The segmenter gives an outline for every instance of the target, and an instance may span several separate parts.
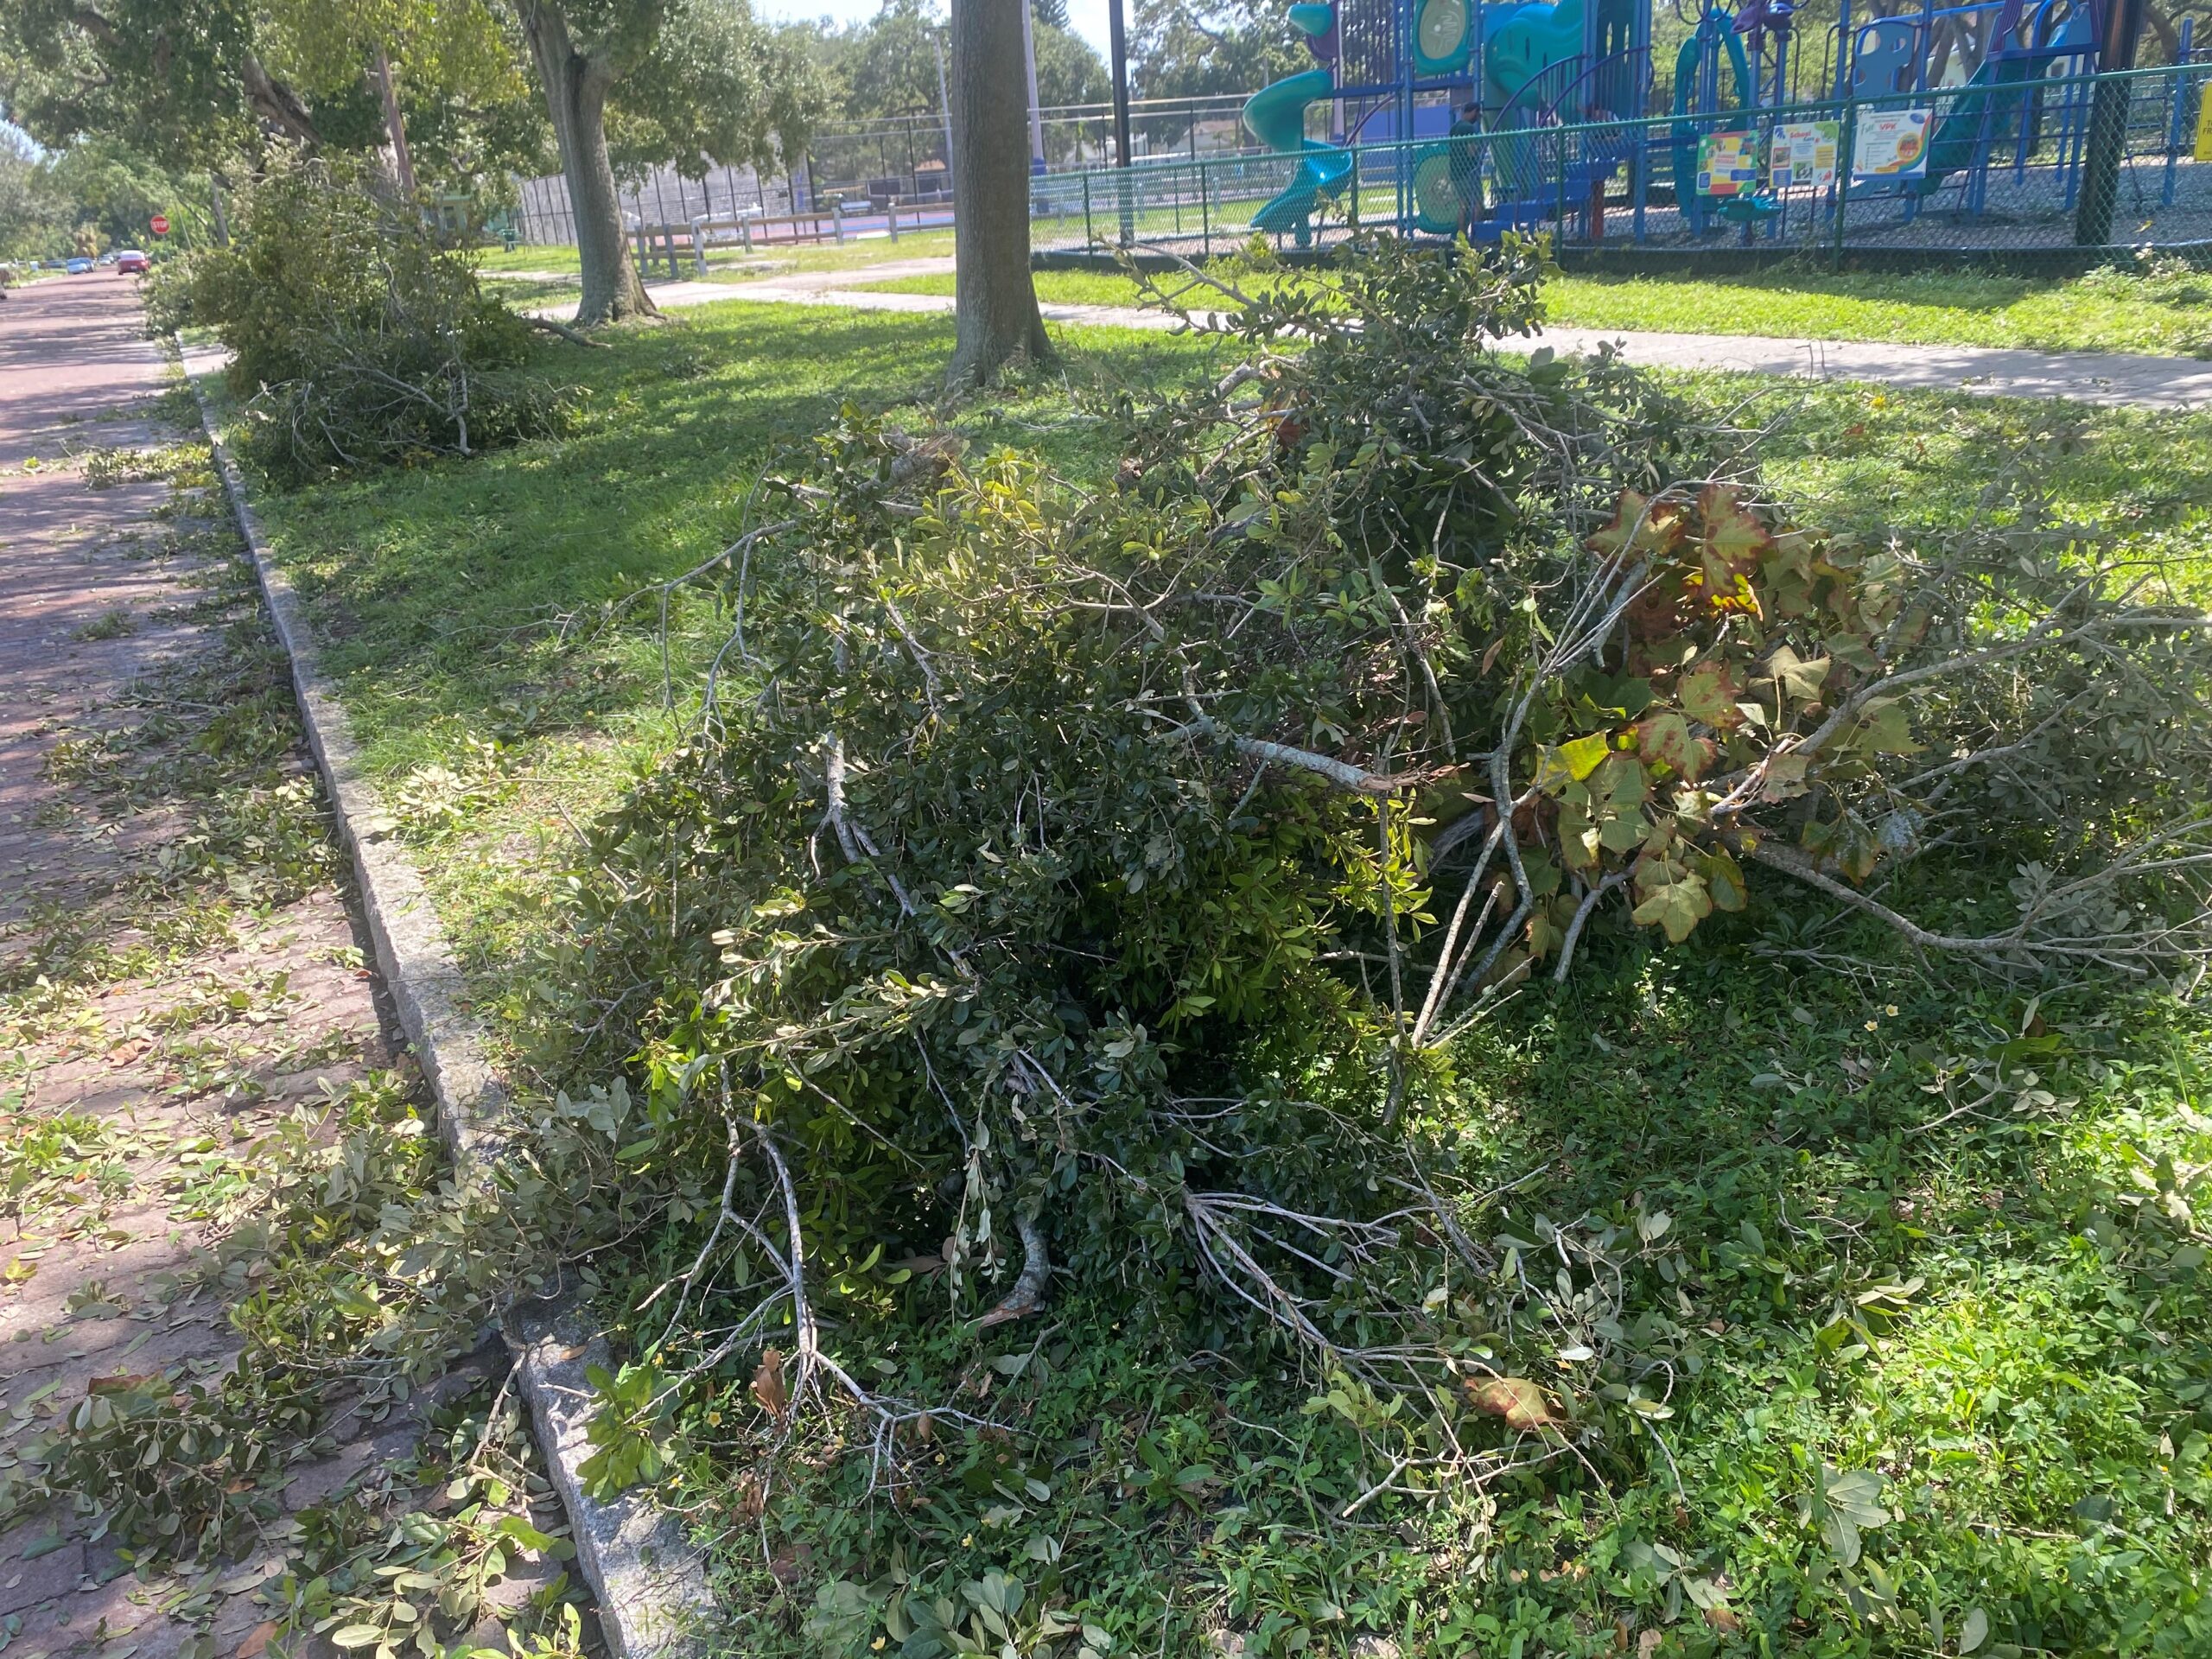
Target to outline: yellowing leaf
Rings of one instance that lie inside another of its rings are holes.
[[[1484,1379],[1468,1379],[1467,1385],[1474,1409],[1504,1420],[1508,1426],[1522,1431],[1561,1426],[1566,1420],[1554,1410],[1541,1389],[1530,1380],[1511,1376]]]
[[[1679,879],[1655,887],[1631,912],[1632,920],[1641,925],[1660,925],[1671,943],[1681,943],[1714,907],[1704,879],[1691,872],[1682,872]]]
[[[1741,689],[1735,684],[1726,664],[1708,661],[1697,664],[1681,676],[1675,688],[1675,700],[1688,718],[1719,730],[1730,730],[1741,724],[1744,717],[1736,704]]]
[[[1638,752],[1648,763],[1663,763],[1679,775],[1694,782],[1701,774],[1712,753],[1703,741],[1693,736],[1684,715],[1672,711],[1663,711],[1651,715],[1637,726]]]
[[[1611,747],[1610,734],[1596,732],[1571,741],[1559,747],[1558,754],[1561,765],[1574,781],[1582,782],[1605,760]]]
[[[1644,551],[1658,550],[1670,545],[1681,531],[1680,509],[1667,504],[1654,508],[1647,498],[1633,491],[1626,491],[1620,496],[1613,521],[1589,538],[1588,546],[1596,552],[1616,553],[1630,547]]]
[[[1785,644],[1777,647],[1768,660],[1760,680],[1777,686],[1783,696],[1794,701],[1809,702],[1817,701],[1834,663],[1827,657],[1808,660],[1800,658],[1792,647]]]
[[[1700,507],[1704,522],[1704,543],[1708,552],[1736,569],[1746,568],[1770,543],[1770,533],[1754,514],[1743,507],[1735,492],[1726,486],[1709,485],[1700,496]]]

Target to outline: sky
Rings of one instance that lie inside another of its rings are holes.
[[[866,21],[878,11],[880,0],[754,0],[755,15],[778,21],[804,20],[826,16],[839,24]],[[1069,0],[1068,11],[1071,26],[1094,46],[1103,60],[1109,54],[1108,0]]]

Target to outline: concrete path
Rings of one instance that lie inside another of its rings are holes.
[[[232,1308],[259,1281],[248,1230],[302,1151],[286,1125],[299,1112],[314,1125],[350,1087],[413,1087],[385,1033],[314,771],[301,746],[289,683],[219,496],[173,477],[207,461],[188,406],[162,400],[166,365],[143,333],[135,283],[105,274],[36,284],[0,302],[0,1166],[29,1184],[9,1195],[0,1240],[0,1441],[11,1465],[87,1402],[151,1390],[150,1411],[194,1383],[218,1391],[243,1349]],[[255,1593],[283,1570],[304,1511],[353,1492],[391,1514],[417,1502],[397,1471],[412,1464],[429,1410],[497,1381],[505,1358],[494,1343],[403,1404],[328,1386],[315,1439],[275,1432],[264,1462],[231,1489],[240,1512],[217,1554],[188,1562],[157,1548],[129,1567],[123,1527],[95,1539],[73,1504],[48,1503],[0,1530],[0,1624],[11,1654],[226,1659],[266,1645],[273,1611]]]
[[[2183,411],[2212,406],[2212,364],[2176,357],[2089,352],[2050,353],[2001,348],[1551,327],[1537,341],[1565,353],[1593,351],[1601,341],[1616,342],[1630,360],[1649,366],[1683,371],[1747,372],[1813,379],[1869,383],[1912,389]],[[906,314],[944,314],[952,308],[951,298],[848,286],[950,271],[951,260],[938,258],[836,272],[792,273],[745,284],[690,282],[648,284],[657,303],[669,309],[732,300],[824,305]],[[1040,308],[1048,322],[1160,331],[1179,327],[1173,318],[1131,308],[1045,303]],[[560,315],[561,308],[547,308],[538,315]]]

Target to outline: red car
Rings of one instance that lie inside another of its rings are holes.
[[[118,251],[114,258],[114,268],[118,274],[145,274],[149,270],[149,263],[148,256],[144,251],[135,249],[127,249]]]

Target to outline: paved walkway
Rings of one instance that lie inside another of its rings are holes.
[[[163,361],[142,333],[134,283],[106,275],[39,283],[0,302],[0,1446],[10,1464],[88,1402],[143,1396],[157,1418],[196,1382],[217,1390],[242,1351],[232,1306],[258,1281],[252,1255],[225,1247],[254,1221],[283,1159],[283,1122],[394,1063],[312,768],[301,748],[286,666],[267,627],[219,494],[173,488],[162,452],[199,441],[176,402],[162,402]],[[426,1410],[497,1381],[505,1362],[495,1343],[401,1408],[329,1389],[316,1442],[276,1437],[267,1463],[230,1490],[260,1515],[225,1532],[231,1563],[154,1548],[130,1571],[123,1526],[96,1540],[73,1506],[54,1503],[0,1524],[0,1639],[12,1654],[223,1659],[260,1652],[271,1610],[252,1593],[282,1570],[303,1510],[357,1491],[376,1503],[412,1504],[394,1468],[412,1463]]]
[[[1746,372],[1815,379],[1871,383],[1911,389],[2040,399],[2058,398],[2098,404],[2177,411],[2212,407],[2212,364],[2176,357],[2092,352],[2050,353],[2002,348],[1551,327],[1537,341],[1567,353],[1592,351],[1602,342],[1615,342],[1630,361],[1673,370]],[[953,308],[950,297],[890,292],[850,285],[950,272],[952,260],[940,257],[833,272],[787,273],[743,284],[693,281],[648,283],[654,300],[665,309],[731,300],[826,305],[899,313],[944,314]],[[1179,326],[1173,317],[1131,308],[1045,303],[1040,308],[1047,321],[1083,326],[1169,331]],[[538,315],[561,316],[563,308],[550,306]]]

